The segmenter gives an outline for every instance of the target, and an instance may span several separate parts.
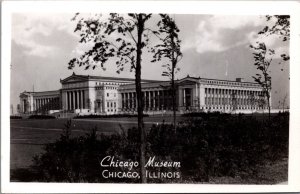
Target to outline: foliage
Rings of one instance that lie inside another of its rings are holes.
[[[17,116],[13,115],[14,116],[10,116],[10,119],[22,119],[22,117],[21,116]]]
[[[137,117],[137,114],[122,114],[106,115],[97,115],[93,114],[91,115],[81,115],[74,117],[74,119],[78,119],[91,118],[121,118],[125,117],[129,118],[133,117]],[[149,115],[147,114],[143,114],[143,117],[149,117]]]
[[[227,177],[256,178],[258,171],[258,167],[267,162],[276,161],[287,157],[288,151],[288,139],[289,117],[288,113],[283,113],[273,116],[271,122],[248,115],[234,115],[215,113],[208,116],[204,114],[197,118],[193,117],[178,124],[177,131],[175,132],[172,125],[161,124],[152,126],[147,136],[147,158],[155,156],[157,160],[172,161],[177,161],[181,162],[181,167],[176,169],[162,168],[156,168],[155,171],[180,171],[182,179],[149,179],[148,182],[185,182],[189,183],[200,182],[209,182],[212,178],[219,177]],[[138,161],[140,156],[139,153],[139,132],[136,127],[126,130],[121,127],[122,132],[108,136],[98,134],[96,129],[93,129],[84,136],[76,137],[72,137],[65,132],[61,136],[56,142],[45,145],[45,152],[41,155],[36,157],[32,168],[37,172],[34,181],[61,182],[137,182],[140,180],[134,179],[104,179],[101,174],[104,168],[99,165],[99,160],[108,155],[115,156],[116,159],[123,160]],[[122,168],[112,168],[117,171],[127,171],[130,169]],[[70,125],[66,124],[65,131],[70,131]],[[139,171],[135,167],[133,171]]]
[[[175,78],[175,74],[181,69],[177,67],[177,64],[182,57],[182,53],[180,47],[181,41],[178,36],[179,31],[180,31],[176,24],[174,19],[172,19],[169,15],[165,14],[160,14],[162,20],[158,22],[159,31],[158,29],[160,37],[162,43],[155,46],[152,50],[154,54],[153,58],[155,58],[150,62],[155,62],[160,61],[164,58],[168,59],[167,63],[162,65],[166,70],[162,72],[162,76],[168,77],[171,81],[172,100],[173,112],[173,125],[176,130],[176,93]]]
[[[160,14],[162,20],[158,22],[159,31],[158,29],[158,31],[160,36],[159,38],[162,42],[163,43],[157,45],[151,50],[154,54],[153,59],[151,62],[156,62],[160,61],[164,58],[165,58],[169,59],[168,60],[167,64],[162,65],[167,69],[162,74],[162,76],[166,76],[172,79],[173,73],[175,73],[181,69],[177,67],[177,63],[182,57],[182,53],[180,49],[180,45],[181,41],[179,38],[178,34],[180,31],[175,22],[169,15],[165,14]]]
[[[266,15],[266,20],[272,22],[270,21],[275,20],[274,25],[272,26],[266,26],[257,34],[263,34],[267,36],[272,35],[274,34],[280,36],[278,37],[282,38],[282,41],[289,41],[290,39],[290,16],[288,15]]]
[[[263,96],[266,96],[267,100],[267,104],[269,112],[269,116],[271,107],[270,103],[270,99],[271,85],[272,87],[271,81],[271,77],[269,73],[269,68],[273,59],[275,52],[273,49],[267,49],[266,44],[257,42],[257,46],[250,45],[250,46],[254,51],[253,55],[255,60],[254,64],[259,72],[261,73],[257,73],[256,76],[253,76],[255,82],[257,82],[263,89]]]
[[[82,43],[92,42],[94,45],[92,49],[86,52],[79,58],[73,58],[69,63],[69,69],[74,68],[76,63],[80,66],[85,66],[85,70],[90,68],[95,69],[99,65],[104,71],[105,69],[104,65],[112,56],[117,58],[116,64],[118,69],[117,74],[124,70],[124,65],[130,64],[130,69],[132,70],[136,68],[136,54],[135,54],[137,50],[136,45],[138,41],[136,38],[135,33],[137,33],[138,23],[138,14],[128,14],[126,17],[116,13],[111,13],[107,19],[102,15],[97,15],[93,18],[84,19],[84,18],[79,19],[76,27],[75,32],[79,32],[81,38],[79,42]],[[149,39],[147,32],[142,36],[145,38],[141,43],[142,46],[141,49],[145,47],[148,43]],[[151,14],[142,14],[144,22],[151,18]],[[78,13],[73,19],[74,21],[78,17]]]
[[[145,144],[145,132],[143,128],[143,105],[142,100],[141,77],[141,66],[143,49],[149,44],[149,33],[145,32],[153,31],[145,26],[145,25],[152,15],[151,14],[137,13],[139,14],[131,13],[123,16],[123,15],[115,13],[110,13],[107,19],[101,15],[97,15],[93,18],[84,19],[84,18],[79,19],[75,32],[79,31],[81,38],[79,42],[82,43],[90,42],[94,44],[93,48],[86,52],[80,58],[73,58],[69,63],[69,69],[74,68],[76,63],[80,66],[85,66],[85,69],[89,69],[91,66],[94,70],[99,65],[105,71],[104,65],[108,60],[112,58],[116,59],[117,73],[123,71],[126,64],[130,64],[130,71],[135,71],[135,78],[137,105],[138,119],[138,128],[140,132],[140,144],[141,164],[144,164]],[[146,182],[144,167],[141,167],[142,178],[142,182]],[[76,20],[77,15],[72,19]]]
[[[270,22],[268,23],[274,23],[271,25],[267,25],[257,34],[268,36],[273,35],[277,35],[284,42],[289,41],[290,39],[290,16],[288,15],[266,15],[266,21]],[[283,53],[282,52],[281,57],[283,61],[288,61],[290,58],[289,54]]]
[[[31,115],[27,118],[32,119],[55,119],[56,117],[55,116],[47,115]]]

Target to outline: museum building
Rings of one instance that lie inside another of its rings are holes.
[[[24,113],[47,114],[57,112],[83,114],[132,114],[137,112],[137,105],[134,79],[84,75],[78,75],[74,74],[60,81],[62,88],[55,91],[29,92],[25,91],[20,94],[20,112]],[[212,79],[188,76],[175,81],[176,89],[176,105],[178,113],[183,113],[189,111],[195,111],[210,112],[214,111],[227,112],[251,112],[267,109],[263,102],[265,98],[263,94],[263,89],[259,84],[250,82],[245,82],[239,77],[235,81]],[[170,81],[146,80],[142,80],[142,86],[143,106],[144,112],[154,114],[164,113],[172,110],[172,98],[170,85]]]

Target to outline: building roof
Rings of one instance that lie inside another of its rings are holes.
[[[101,76],[85,75],[78,75],[73,72],[74,73],[70,76],[62,80],[61,79],[61,83],[65,82],[70,79],[76,77],[74,78],[79,78],[83,80],[97,80],[101,79],[105,80],[109,80],[124,81],[133,82],[136,80],[133,78],[127,78],[113,77]],[[143,79],[140,81],[145,82],[156,82],[160,80],[157,80]]]
[[[37,92],[29,91],[25,91],[20,94],[20,96],[23,95],[31,95],[35,96],[42,95],[54,95],[59,94],[59,90],[53,90],[49,91],[41,91]]]

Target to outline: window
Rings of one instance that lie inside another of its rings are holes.
[[[114,102],[114,107],[116,107],[116,102]]]
[[[107,93],[107,97],[109,97],[109,93]]]
[[[109,107],[109,102],[107,102],[107,107]]]

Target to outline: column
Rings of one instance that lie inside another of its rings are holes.
[[[72,94],[69,90],[68,95],[68,110],[72,110]]]
[[[186,107],[186,98],[185,89],[183,87],[183,106]]]
[[[79,95],[80,95],[78,90],[76,91],[74,92],[76,92],[77,102],[77,107],[75,108],[80,109],[80,102]]]
[[[127,109],[130,109],[130,93],[128,91],[127,96]]]
[[[81,94],[80,90],[77,90],[77,94],[78,100],[77,98],[78,109],[81,109]]]
[[[72,103],[72,109],[75,110],[76,108],[76,98],[75,93],[76,92],[72,91],[73,102]]]
[[[132,111],[136,110],[135,109],[135,97],[134,92],[131,92],[131,97]]]
[[[35,111],[39,110],[38,109],[38,99],[35,99]]]
[[[156,97],[156,91],[153,91],[153,110],[156,110],[156,99],[157,95]]]
[[[129,106],[129,110],[133,109],[132,108],[132,99],[131,92],[129,92],[128,95]]]
[[[47,111],[48,110],[50,109],[49,103],[50,104],[49,102],[49,98],[46,98]]]
[[[53,103],[53,97],[51,97],[50,100],[50,110],[54,110]]]
[[[135,106],[136,99],[135,98],[135,94],[136,93],[132,92],[132,107],[133,111],[134,111],[136,107],[135,108],[136,104]]]
[[[36,99],[36,111],[40,110],[39,109],[39,99]]]
[[[78,91],[79,95],[79,108],[82,109],[82,90],[80,90]]]
[[[67,107],[66,110],[70,110],[70,95],[68,91],[67,94],[67,100],[66,103],[67,101],[66,106]]]
[[[151,91],[148,91],[148,101],[149,105],[148,110],[151,110]]]
[[[134,103],[135,101],[134,96],[134,92],[131,92],[131,108],[133,112],[134,108]]]
[[[161,110],[164,110],[164,90],[161,90],[161,96],[160,94],[161,99],[160,97],[161,101],[160,102],[161,106]]]
[[[121,93],[121,107],[120,105],[122,112],[124,108],[124,93]]]
[[[68,110],[68,92],[65,92],[65,105],[63,105],[63,109]]]
[[[218,94],[219,92],[218,97],[219,108],[221,109],[222,107],[222,99],[221,98],[222,94],[222,90],[220,89],[217,90],[219,91]]]
[[[73,93],[74,92],[70,91],[70,110],[73,110],[74,108],[73,104],[74,102],[73,97]]]
[[[217,109],[219,108],[220,102],[220,98],[219,100],[220,96],[220,91],[217,87],[216,89],[216,101]]]
[[[79,91],[81,92],[81,108],[84,109],[84,90]],[[102,109],[102,104],[101,105],[101,111]],[[102,103],[104,102],[100,102]]]
[[[194,102],[196,102],[195,107],[198,108],[200,104],[200,101],[198,95],[198,83],[196,83],[195,93],[197,93],[195,95],[196,99],[195,97],[196,101]]]
[[[126,111],[128,108],[127,95],[127,93],[124,93],[124,105]]]
[[[69,93],[68,98],[68,110],[72,110],[72,94],[69,90],[68,95]]]
[[[211,103],[213,108],[214,108],[215,102],[215,89],[213,88],[211,88],[211,100],[212,102]]]
[[[160,110],[161,109],[160,106],[160,90],[158,90],[157,93],[157,109]]]
[[[144,98],[143,102],[144,108],[143,106],[144,111],[146,111],[147,105],[147,98],[146,91],[144,91]]]

